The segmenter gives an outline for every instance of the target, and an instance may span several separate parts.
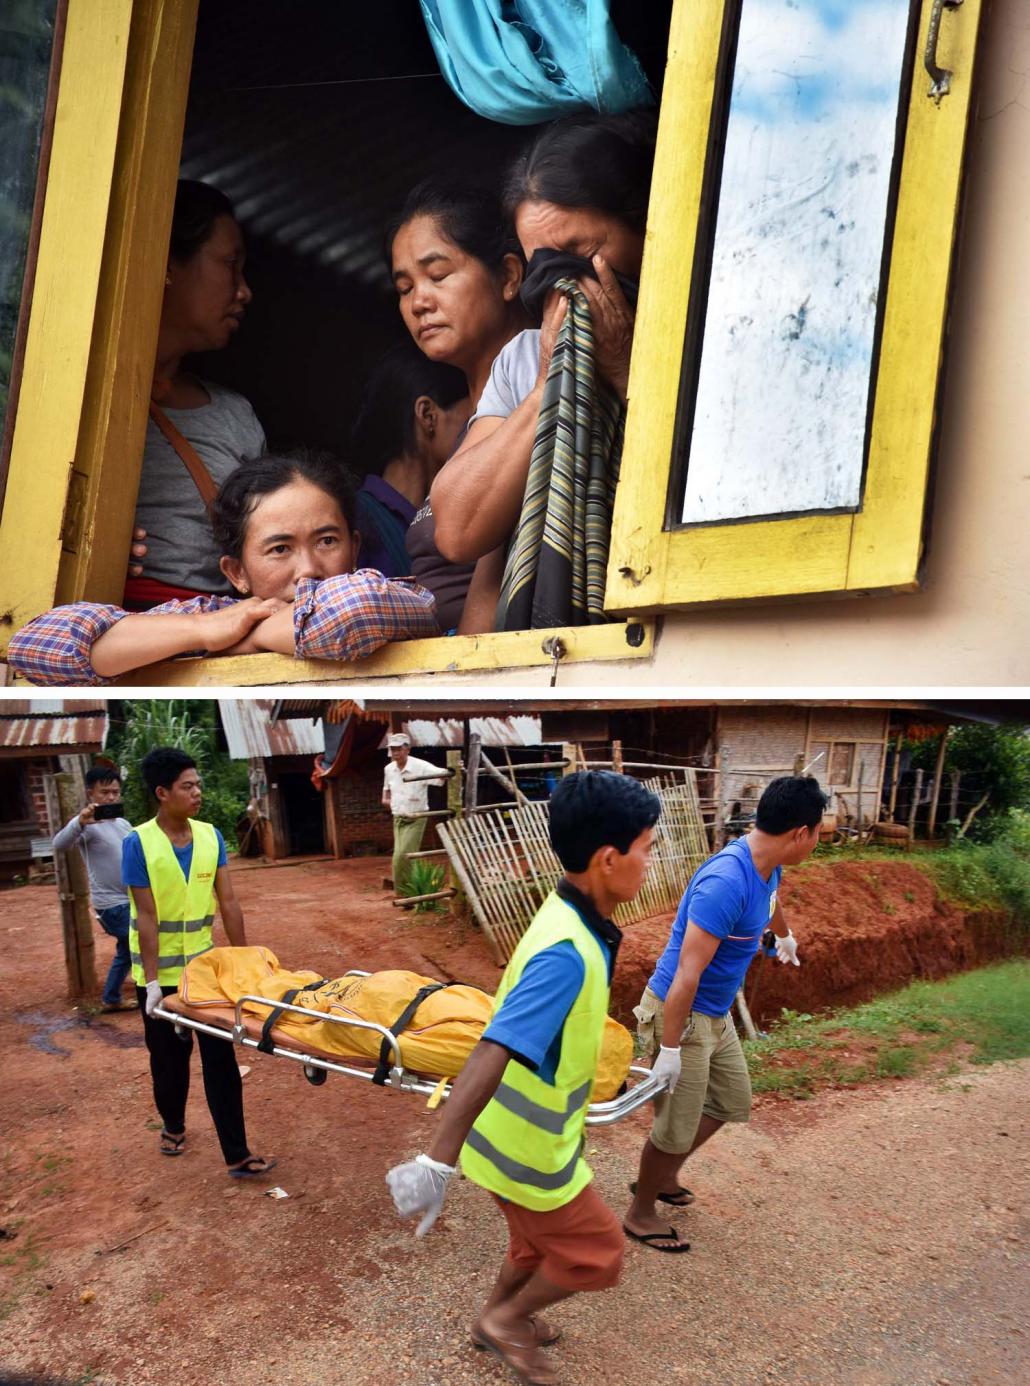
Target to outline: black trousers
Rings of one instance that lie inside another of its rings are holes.
[[[193,1032],[185,1030],[181,1039],[170,1022],[145,1015],[146,989],[137,986],[136,991],[144,1026],[145,1040],[149,1053],[155,1103],[168,1132],[176,1136],[185,1130],[185,1110],[189,1090]],[[243,1113],[242,1083],[233,1044],[198,1032],[205,1095],[226,1164],[237,1164],[249,1156]],[[176,987],[162,987],[163,996],[175,993]]]

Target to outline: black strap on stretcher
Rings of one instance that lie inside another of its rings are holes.
[[[292,1004],[297,996],[303,992],[317,990],[326,984],[327,979],[321,979],[306,985],[286,991],[280,999],[282,1004],[278,1005],[270,1011],[262,1027],[261,1037],[256,1046],[259,1051],[268,1054],[272,1054],[274,1050],[274,1042],[272,1036],[272,1030],[284,1012],[286,1005]],[[311,1012],[313,1016],[319,1014],[316,1010]]]
[[[449,985],[448,983],[432,983],[421,988],[406,1006],[392,1026],[389,1027],[391,1033],[397,1038],[410,1023],[420,1005],[427,997]],[[372,1078],[373,1084],[381,1086],[386,1084],[392,1065],[393,1048],[385,1037],[381,1044],[378,1064]]]
[[[274,1048],[272,1030],[284,1012],[286,1005],[290,1005],[301,992],[317,990],[327,984],[325,978],[302,987],[288,990],[280,999],[281,1003],[270,1011],[262,1027],[261,1037],[257,1044],[257,1050],[272,1055]],[[405,1007],[389,1030],[397,1038],[410,1023],[422,1002],[429,996],[451,984],[437,982],[422,987]],[[386,1084],[392,1067],[393,1049],[388,1040],[384,1038],[381,1044],[378,1064],[372,1078],[374,1084],[381,1086]]]

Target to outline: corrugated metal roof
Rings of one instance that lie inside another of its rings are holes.
[[[9,704],[2,704],[0,719],[0,750],[45,750],[49,749],[95,751],[104,748],[108,730],[108,719],[106,711],[97,709],[71,716],[65,715],[63,711],[15,716],[8,715]]]
[[[0,718],[20,717],[40,715],[59,715],[72,716],[85,713],[104,714],[107,710],[106,700],[97,698],[89,699],[40,698],[11,699],[5,698],[0,701]]]
[[[504,718],[496,717],[472,718],[469,724],[470,733],[480,735],[483,745],[489,747],[507,746],[511,747],[540,745],[542,736],[540,717],[515,715]],[[441,746],[459,748],[463,746],[463,722],[458,720],[429,720],[413,718],[404,722],[404,728],[415,747]]]
[[[321,723],[310,723],[304,720],[272,721],[272,711],[277,702],[270,699],[236,700],[220,699],[217,704],[231,758],[239,760],[254,758],[319,754],[326,748]]]

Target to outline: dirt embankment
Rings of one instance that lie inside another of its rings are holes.
[[[929,876],[906,861],[815,862],[786,872],[779,897],[799,946],[800,968],[784,967],[769,959],[757,958],[747,978],[745,991],[757,1023],[770,1021],[786,1007],[799,1012],[858,1004],[918,978],[936,978],[1027,949],[1028,935],[1005,912],[986,908],[969,910],[941,898]],[[612,1012],[626,1024],[668,936],[671,915],[631,926],[626,932],[613,991]]]

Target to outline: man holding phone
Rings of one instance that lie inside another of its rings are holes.
[[[123,816],[121,775],[114,767],[101,765],[90,769],[85,776],[87,803],[53,838],[54,850],[79,849],[86,864],[93,906],[103,930],[115,939],[115,953],[102,992],[102,1011],[109,1012],[138,1009],[135,1000],[122,999],[122,985],[130,969],[129,936],[130,912],[127,892],[122,882],[122,844],[133,828]]]

